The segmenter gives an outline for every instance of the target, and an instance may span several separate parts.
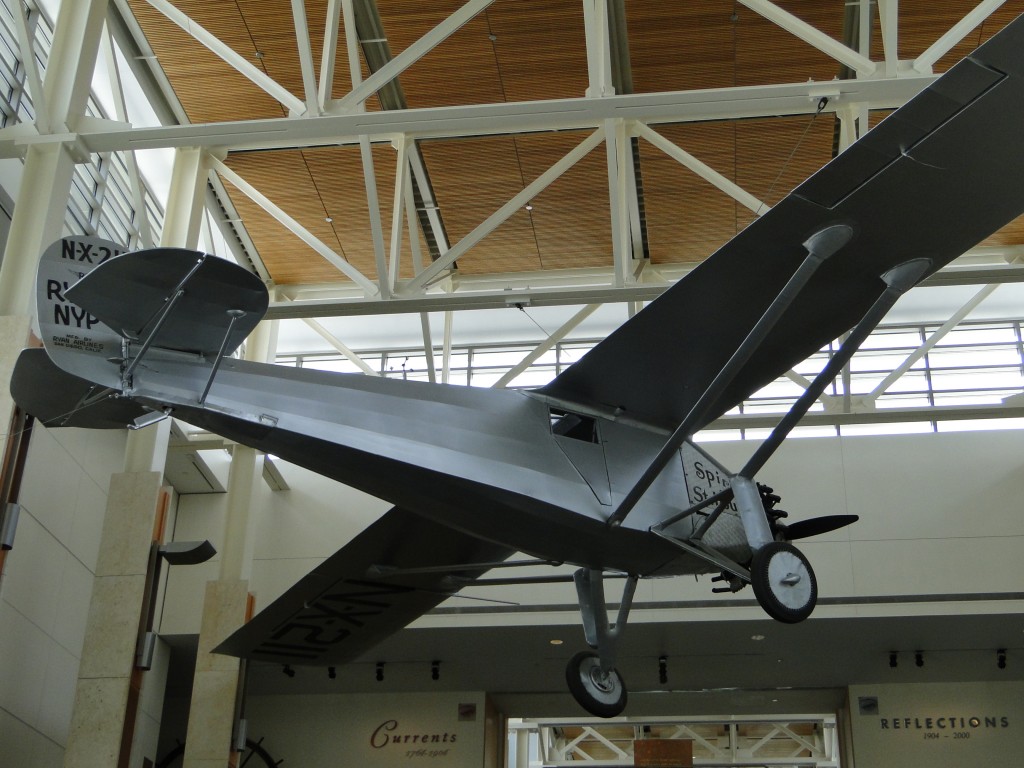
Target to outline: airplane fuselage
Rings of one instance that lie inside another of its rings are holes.
[[[543,559],[645,575],[709,572],[712,568],[647,529],[715,490],[726,477],[690,445],[666,468],[620,528],[607,525],[608,517],[666,440],[664,435],[649,429],[560,410],[528,392],[473,388],[299,369],[225,359],[204,405],[196,401],[210,373],[209,364],[187,356],[160,352],[136,370],[132,397],[154,408],[171,407],[176,417],[302,466],[474,536],[498,542]],[[712,528],[717,548],[743,563],[747,545],[738,517],[727,511]],[[688,538],[702,518],[695,516],[676,523],[669,532],[678,538]]]

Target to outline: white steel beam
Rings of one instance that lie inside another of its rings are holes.
[[[370,366],[356,353],[341,341],[317,321],[310,318],[304,318],[304,322],[319,335],[333,348],[344,356],[356,365],[368,375],[380,376],[380,372],[375,370]]]
[[[879,20],[883,47],[884,65],[884,77],[896,77],[898,66],[898,0],[878,0]]]
[[[739,0],[742,4],[831,57],[854,70],[861,76],[872,76],[876,69],[876,64],[866,57],[839,42],[768,0]]]
[[[368,136],[362,136],[360,140],[360,150],[364,179],[364,185],[367,197],[371,234],[374,249],[378,289],[382,299],[388,299],[393,294],[389,283],[383,235],[382,220],[377,191],[376,179],[372,154],[372,147]]]
[[[342,0],[328,0],[326,12],[326,19],[317,96],[318,106],[318,112],[322,112],[331,98],[339,35],[339,24],[342,7]],[[347,3],[351,9],[351,0],[346,0]]]
[[[451,293],[431,292],[421,296],[404,297],[387,301],[362,295],[337,298],[313,298],[271,304],[266,317],[285,319],[304,317],[361,316],[379,314],[501,308],[517,304],[528,306],[557,306],[654,300],[690,270],[682,265],[659,265],[656,269],[665,281],[636,283],[619,288],[611,286],[611,269],[587,270],[585,274],[573,272],[579,278],[562,282],[557,274],[523,273],[533,278],[527,279],[521,275],[485,276],[460,279],[460,290]],[[1024,267],[1005,266],[997,268],[943,270],[922,282],[923,286],[982,285],[994,282],[1024,282]],[[289,295],[294,296],[302,290],[291,285]]]
[[[128,151],[123,154],[128,171],[128,175],[134,209],[134,223],[138,236],[138,244],[142,247],[150,247],[154,245],[145,198],[145,190],[134,151]],[[124,123],[129,123],[121,76],[112,34],[108,24],[107,33],[102,36],[101,43],[109,75],[117,120]]]
[[[28,25],[26,10],[21,0],[7,0],[14,22],[19,51],[20,64],[24,70],[26,81],[32,100],[35,113],[35,124],[39,133],[49,133],[51,127],[41,74],[38,68],[34,51],[33,37]]]
[[[420,151],[416,145],[412,143],[409,150],[409,158],[411,169],[420,193],[420,197],[425,207],[425,214],[440,255],[444,255],[450,247],[436,201],[433,197],[429,181]],[[415,205],[409,205],[410,212],[415,209]]]
[[[312,115],[318,114],[320,110],[317,83],[305,7],[305,0],[291,0],[291,4],[305,101],[305,115]]]
[[[87,151],[97,152],[189,146],[235,151],[357,144],[361,135],[369,135],[373,141],[390,141],[404,132],[411,139],[454,138],[469,136],[508,135],[549,130],[594,130],[610,118],[638,120],[646,124],[675,123],[815,114],[820,96],[829,95],[828,114],[842,104],[857,103],[872,109],[893,109],[899,107],[938,78],[932,74],[909,77],[873,80],[849,80],[670,92],[616,95],[598,99],[579,98],[316,116],[301,119],[277,118],[231,122],[136,128],[120,131],[80,131],[75,137]],[[20,157],[36,139],[11,134],[5,129],[0,132],[0,157]]]
[[[629,148],[629,141],[623,121],[608,120],[605,124],[607,174],[608,178],[613,260],[613,284],[618,287],[634,281],[632,271],[634,254],[632,248],[631,225],[629,213],[628,191],[631,187],[628,182],[632,164],[626,160]],[[631,161],[631,152],[627,157]]]
[[[492,385],[493,388],[504,388],[538,359],[562,340],[602,305],[598,304],[591,304],[582,308],[546,339],[524,357]]]
[[[346,111],[363,102],[446,39],[474,17],[488,7],[495,0],[469,0],[462,7],[394,58],[390,62],[353,88],[351,92],[341,99],[331,103],[331,111]]]
[[[586,97],[601,97],[615,94],[611,68],[610,37],[607,0],[583,0],[584,27],[588,67],[588,87],[586,91]]]
[[[922,358],[936,346],[940,341],[998,288],[1000,284],[989,284],[980,289],[975,295],[962,306],[916,350],[909,355],[906,359],[877,385],[867,397],[870,401],[874,401],[907,372]]]
[[[912,65],[915,70],[922,73],[931,73],[934,64],[997,9],[1004,4],[1005,0],[983,0],[919,56]]]
[[[217,173],[246,195],[335,267],[361,287],[367,296],[380,295],[377,286],[347,261],[245,180],[219,160],[212,158],[212,166]]]
[[[390,241],[388,269],[387,273],[389,290],[392,294],[395,290],[400,269],[400,261],[403,230],[403,218],[406,196],[406,191],[409,185],[408,143],[403,135],[396,143],[396,168],[393,199],[392,204],[392,223]],[[410,241],[415,237],[415,232],[410,231]]]
[[[762,215],[770,208],[766,204],[747,192],[730,180],[646,125],[636,124],[636,134],[642,137],[699,176],[746,207],[758,216]]]
[[[295,114],[300,115],[306,111],[305,103],[266,74],[166,0],[147,0],[148,3],[217,56]]]
[[[604,138],[604,129],[598,129],[528,185],[520,192],[452,247],[439,259],[408,283],[403,292],[411,294],[422,290],[433,280],[438,277],[469,249],[480,241],[595,148]]]
[[[442,383],[447,384],[450,380],[452,344],[454,313],[449,310],[444,312],[444,331],[442,353]]]

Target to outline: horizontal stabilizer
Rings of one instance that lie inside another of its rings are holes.
[[[513,552],[509,547],[480,540],[397,507],[387,513],[296,584],[214,650],[218,653],[280,663],[326,666],[355,659],[455,593],[464,582],[478,577],[494,563],[502,561]],[[457,583],[451,581],[450,575],[459,577]]]
[[[229,261],[189,250],[176,248],[155,248],[126,254],[103,262],[64,293],[69,300],[126,338],[142,342],[156,330],[151,346],[214,355],[222,348],[232,316],[237,316],[223,353],[232,353],[256,326],[265,314],[269,300],[266,288],[257,276]]]
[[[147,413],[147,409],[126,398],[118,397],[105,388],[66,372],[52,362],[44,349],[32,347],[21,352],[14,369],[10,386],[11,393],[17,405],[48,427],[77,427],[99,429],[123,429],[137,418]]]

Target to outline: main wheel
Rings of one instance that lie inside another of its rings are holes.
[[[751,565],[751,582],[755,596],[762,608],[773,618],[784,623],[797,623],[807,618],[815,607],[817,596],[816,580],[812,568],[803,554],[795,547],[787,542],[771,542],[755,552]]]
[[[613,669],[606,673],[602,672],[598,654],[585,650],[575,655],[567,665],[566,678],[569,689],[576,701],[588,712],[598,717],[610,718],[621,714],[627,704],[627,690],[619,672]]]

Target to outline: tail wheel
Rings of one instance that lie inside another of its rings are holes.
[[[598,717],[609,718],[621,714],[627,704],[627,691],[623,680],[617,670],[602,671],[598,655],[588,650],[575,655],[567,665],[566,678],[569,689],[575,699],[587,712]]]
[[[751,583],[758,602],[768,615],[783,623],[798,623],[807,618],[814,609],[817,598],[817,587],[814,573],[805,556],[795,547],[787,542],[776,541],[769,543],[755,552],[751,565]]]

